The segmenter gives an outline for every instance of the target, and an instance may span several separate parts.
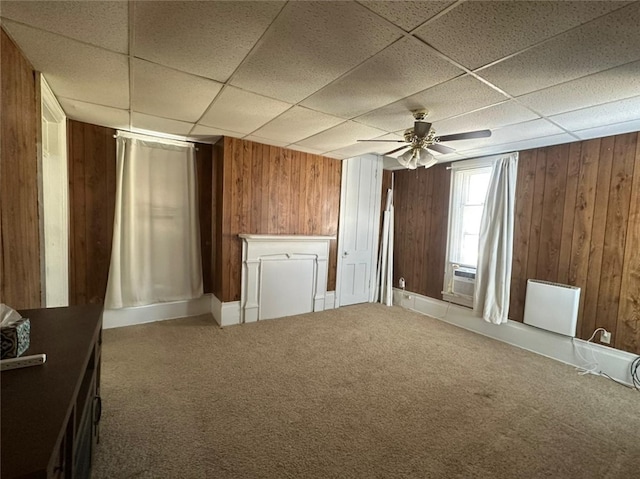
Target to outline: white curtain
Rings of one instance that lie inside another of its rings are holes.
[[[202,296],[202,280],[200,240],[196,195],[196,177],[194,147],[190,143],[156,139],[144,136],[119,132],[117,139],[117,184],[112,255],[105,304],[105,308],[119,308],[195,298]]]
[[[487,321],[496,324],[506,323],[508,318],[512,261],[515,206],[515,193],[517,174],[518,154],[514,153],[500,158],[494,163],[481,221],[480,232],[478,263],[476,275],[476,287],[474,301],[474,310]]]

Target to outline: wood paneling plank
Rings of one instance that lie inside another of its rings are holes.
[[[540,150],[537,152],[536,161],[536,174],[534,184],[534,195],[529,241],[529,251],[527,263],[527,279],[539,279],[537,269],[541,235],[541,230],[544,202],[544,193],[546,174],[546,150]]]
[[[601,139],[595,139],[581,143],[580,168],[576,199],[576,206],[572,236],[571,255],[569,269],[568,283],[581,288],[581,294],[577,328],[578,332],[582,331],[583,315],[586,297],[586,290],[590,251],[592,229],[596,195]]]
[[[640,354],[640,255],[638,251],[640,247],[640,134],[636,133],[636,146],[633,176],[630,198],[630,209],[628,219],[628,227],[625,242],[625,251],[620,292],[620,305],[618,314],[616,335],[613,339],[616,348],[628,351],[636,354]]]
[[[625,245],[627,231],[633,173],[635,160],[637,133],[615,136],[613,161],[612,166],[604,243],[602,254],[602,263],[596,321],[596,327],[603,327],[612,333],[612,340],[617,340],[616,334]]]
[[[529,249],[530,229],[534,194],[537,159],[537,150],[528,150],[520,153],[518,163],[518,172],[516,190],[516,199],[514,225],[514,239],[510,299],[509,318],[518,321],[523,321],[524,307],[527,282],[527,268]]]
[[[569,284],[569,273],[571,257],[571,251],[578,184],[580,169],[581,143],[571,143],[569,146],[569,156],[567,162],[567,177],[564,197],[564,201],[562,229],[560,242],[559,259],[557,281],[563,284]]]
[[[603,252],[609,196],[609,190],[611,177],[614,141],[613,137],[602,138],[600,145],[599,159],[591,237],[586,285],[584,292],[584,307],[581,328],[581,338],[589,338],[596,327],[598,303]]]

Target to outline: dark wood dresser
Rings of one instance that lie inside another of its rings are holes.
[[[48,356],[45,364],[1,372],[1,479],[26,478],[49,478],[82,479],[90,477],[92,458],[98,436],[98,427],[102,408],[100,396],[100,377],[102,326],[102,305],[86,305],[69,307],[18,311],[31,320],[30,346],[25,355],[44,353]]]

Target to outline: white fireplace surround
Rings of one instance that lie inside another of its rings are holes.
[[[275,235],[240,234],[242,242],[242,273],[240,322],[248,323],[260,320],[289,316],[314,311],[323,311],[325,306],[327,283],[329,247],[332,236]]]

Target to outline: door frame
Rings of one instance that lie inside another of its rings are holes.
[[[39,109],[40,113],[39,123],[38,160],[39,176],[38,180],[39,196],[40,249],[42,276],[41,286],[42,294],[42,304],[47,307],[68,306],[69,300],[69,194],[66,115],[43,75],[38,74],[40,99]],[[49,248],[51,235],[53,234],[55,247]],[[53,133],[46,128],[46,124],[54,125]],[[52,227],[50,216],[55,219],[56,227]]]
[[[346,194],[349,180],[347,172],[348,170],[346,162],[356,159],[375,162],[374,175],[375,187],[373,228],[378,233],[371,235],[371,263],[369,283],[369,302],[373,302],[374,300],[378,263],[379,239],[381,207],[382,191],[382,182],[383,160],[381,156],[373,154],[367,154],[343,160],[342,171],[340,201],[337,253],[335,300],[335,308],[340,308],[341,292],[341,279],[343,264],[343,251],[346,222]]]

